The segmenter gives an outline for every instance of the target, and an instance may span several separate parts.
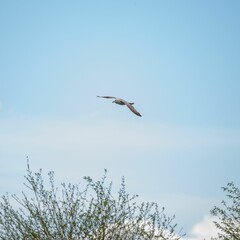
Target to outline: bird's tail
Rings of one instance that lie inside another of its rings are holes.
[[[132,105],[135,103],[128,103]]]

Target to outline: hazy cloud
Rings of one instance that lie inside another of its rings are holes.
[[[218,129],[214,129],[194,128],[178,126],[162,125],[149,126],[143,123],[129,122],[97,122],[73,121],[49,119],[24,119],[10,120],[1,123],[5,130],[0,132],[0,135],[4,137],[4,142],[0,142],[0,144],[6,145],[6,149],[10,144],[12,148],[15,144],[15,147],[23,149],[48,150],[56,150],[68,152],[83,152],[87,150],[94,149],[101,152],[107,149],[108,151],[125,150],[136,150],[140,151],[149,150],[153,151],[179,149],[185,149],[211,147],[226,147],[231,146],[236,147],[240,147],[240,133],[232,130]]]

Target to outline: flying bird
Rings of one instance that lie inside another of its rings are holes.
[[[133,106],[134,103],[123,100],[123,99],[110,96],[97,96],[97,97],[109,99],[116,99],[112,102],[120,105],[125,105],[135,114],[140,117],[141,117],[141,115]]]

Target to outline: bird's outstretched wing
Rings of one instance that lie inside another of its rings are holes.
[[[141,115],[130,103],[126,102],[125,104],[132,112],[138,116],[142,117],[141,116]]]
[[[97,96],[97,97],[111,99],[118,99],[116,97],[108,96]]]
[[[131,103],[126,101],[122,99],[111,96],[97,96],[97,97],[109,99],[116,99],[116,101],[113,101],[116,103],[122,105],[126,105],[132,112],[138,116],[142,117],[140,116],[142,116],[132,105],[135,103]]]

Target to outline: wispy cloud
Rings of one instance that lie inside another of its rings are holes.
[[[141,122],[125,122],[115,121],[111,122],[97,121],[74,120],[38,119],[21,118],[17,119],[1,119],[0,124],[2,127],[0,130],[0,142],[1,154],[4,158],[12,156],[23,156],[30,155],[30,157],[41,159],[50,158],[54,160],[47,166],[56,168],[56,162],[62,161],[64,162],[68,159],[83,159],[98,162],[97,159],[115,159],[121,155],[131,159],[129,156],[133,153],[135,158],[144,155],[163,153],[163,152],[184,150],[191,151],[201,151],[204,149],[240,148],[240,132],[223,129],[205,129],[165,125],[151,125]]]
[[[240,132],[235,130],[223,129],[216,129],[162,125],[149,126],[143,123],[123,122],[93,122],[64,120],[46,119],[23,119],[25,118],[12,121],[0,121],[5,130],[0,131],[3,141],[0,140],[0,144],[6,146],[5,150],[9,146],[23,149],[24,151],[28,149],[51,150],[78,152],[93,149],[96,151],[109,151],[135,149],[142,151],[147,150],[156,151],[154,150],[185,149],[212,147],[220,148],[225,147],[240,147]]]

